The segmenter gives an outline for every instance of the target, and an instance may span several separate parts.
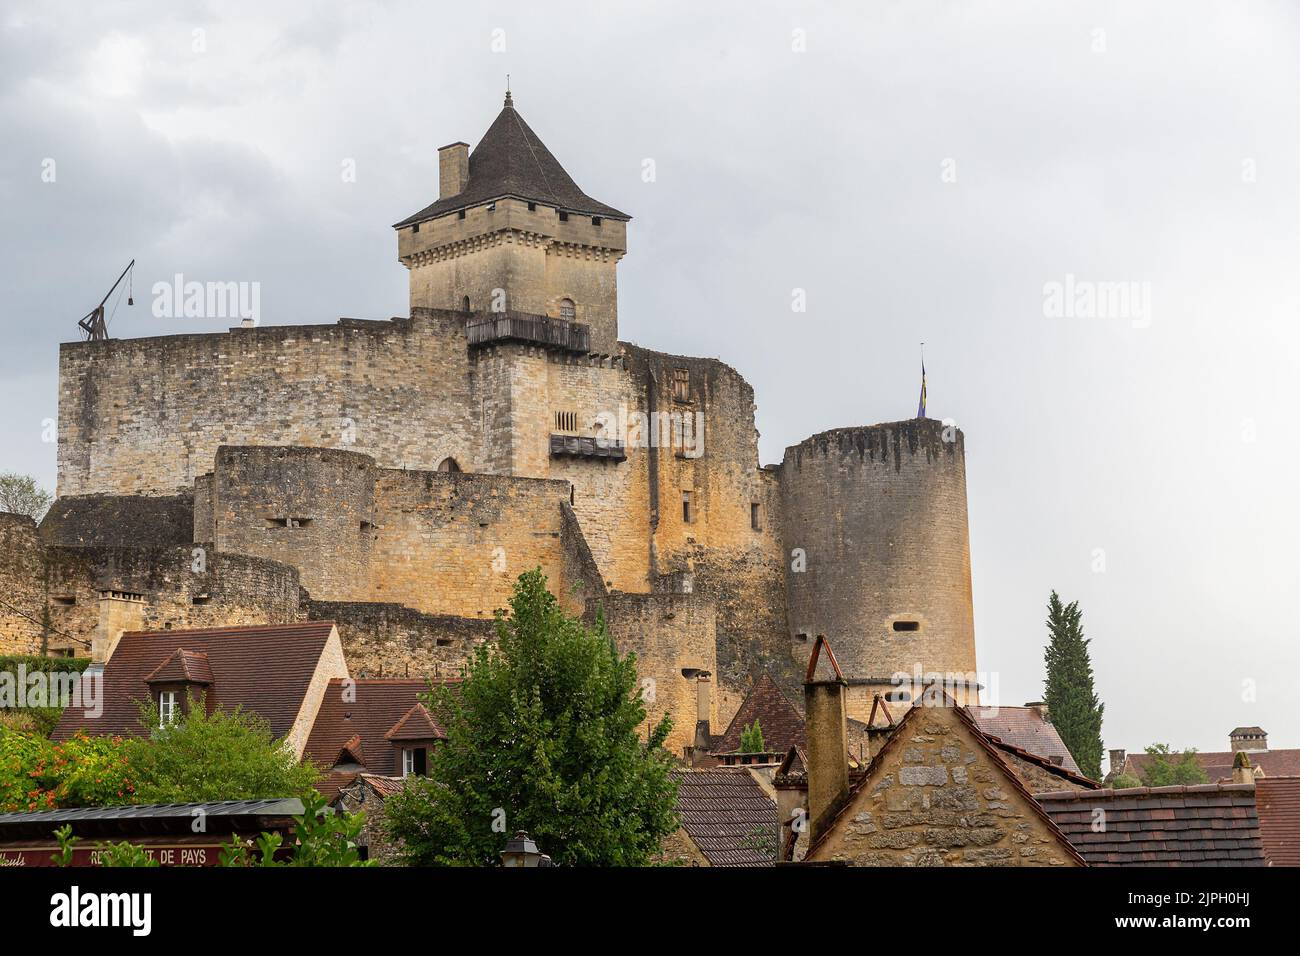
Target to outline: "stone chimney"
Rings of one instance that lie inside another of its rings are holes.
[[[1254,785],[1256,778],[1249,757],[1245,751],[1237,751],[1234,757],[1231,780],[1235,784],[1244,783]]]
[[[1262,728],[1255,726],[1249,727],[1238,727],[1230,732],[1230,751],[1234,753],[1243,751],[1248,753],[1267,752],[1267,734]]]
[[[810,845],[819,838],[823,830],[848,795],[848,762],[845,694],[847,683],[824,636],[818,635],[810,656],[804,687],[807,748],[808,814]]]
[[[457,195],[464,191],[469,177],[469,145],[463,142],[456,142],[440,148],[439,153],[439,198],[444,199]]]
[[[1024,706],[1029,709],[1033,710],[1043,722],[1050,722],[1050,716],[1047,704],[1043,701],[1034,701],[1030,702],[1026,702]]]
[[[91,649],[92,663],[103,665],[109,661],[124,631],[143,629],[145,603],[142,595],[110,590],[100,592],[98,622],[92,636]]]
[[[1126,760],[1126,749],[1112,749],[1108,751],[1109,755],[1109,773],[1118,773],[1123,771]]]

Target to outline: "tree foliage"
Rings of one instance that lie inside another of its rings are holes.
[[[458,687],[434,687],[427,702],[449,738],[432,750],[428,777],[409,780],[404,791],[387,799],[387,830],[401,844],[406,862],[418,865],[495,865],[510,834],[525,829],[558,865],[643,865],[659,850],[663,837],[676,829],[676,786],[669,775],[670,759],[662,745],[672,725],[666,714],[642,737],[646,711],[639,692],[635,657],[619,655],[601,619],[593,629],[563,613],[539,569],[517,580],[509,614],[498,612],[496,645],[479,648]]]
[[[53,496],[42,488],[32,477],[12,472],[0,473],[0,512],[6,512],[28,516],[39,522],[45,514],[53,500]]]
[[[742,728],[739,751],[744,754],[765,753],[765,743],[760,723],[757,717],[751,726]]]
[[[1100,779],[1103,748],[1101,731],[1104,707],[1095,692],[1093,674],[1088,648],[1090,641],[1084,637],[1078,601],[1064,605],[1054,590],[1049,597],[1048,616],[1049,643],[1045,651],[1046,675],[1044,699],[1052,722],[1083,774],[1093,779]]]
[[[1151,757],[1139,770],[1143,785],[1151,787],[1204,784],[1209,782],[1208,777],[1196,756],[1196,750],[1192,747],[1179,753],[1172,750],[1168,744],[1156,743],[1145,748],[1145,752]]]

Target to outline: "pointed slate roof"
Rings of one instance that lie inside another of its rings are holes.
[[[627,221],[631,216],[586,195],[578,186],[514,108],[511,95],[507,92],[504,107],[469,157],[469,179],[461,193],[437,201],[394,225],[399,228],[441,216],[454,211],[506,197],[539,202],[565,211]]]
[[[426,708],[423,703],[416,703],[385,733],[385,738],[392,741],[438,739],[446,739],[446,734]]]
[[[806,747],[805,729],[803,717],[789,701],[768,672],[764,671],[747,695],[722,736],[710,750],[714,755],[739,752],[742,731],[757,720],[762,731],[765,751],[775,753],[786,753],[791,747]]]

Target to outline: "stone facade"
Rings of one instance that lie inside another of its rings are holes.
[[[1083,861],[1006,765],[955,706],[914,707],[869,766],[866,775],[804,858],[806,862],[835,862],[858,866],[1081,866]]]

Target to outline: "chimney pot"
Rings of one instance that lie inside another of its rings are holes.
[[[458,195],[464,191],[469,177],[469,146],[461,141],[439,148],[439,198],[444,199]]]

